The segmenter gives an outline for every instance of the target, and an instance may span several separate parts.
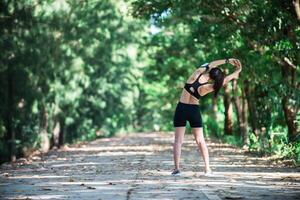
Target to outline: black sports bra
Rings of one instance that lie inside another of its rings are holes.
[[[197,78],[193,83],[185,83],[184,89],[185,89],[193,96],[198,99],[200,99],[201,96],[200,95],[198,92],[198,88],[203,85],[208,84],[208,82],[204,83],[199,83],[199,79],[200,77],[204,72],[202,73],[200,73],[200,74]],[[205,72],[208,70],[208,68],[207,66]]]

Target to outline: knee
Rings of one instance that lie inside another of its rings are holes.
[[[198,144],[200,146],[205,144],[205,143],[204,139],[196,139],[197,146]]]
[[[183,142],[183,140],[176,140],[175,139],[174,146],[181,146]]]

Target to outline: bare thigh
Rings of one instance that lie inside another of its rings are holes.
[[[174,142],[178,144],[178,143],[181,144],[183,143],[185,131],[185,127],[175,127],[175,140]]]
[[[201,127],[199,128],[192,128],[192,131],[197,144],[200,144],[205,142],[204,136],[203,133],[203,128]]]

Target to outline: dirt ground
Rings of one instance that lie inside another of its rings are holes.
[[[170,175],[173,166],[172,147],[173,133],[144,133],[142,134],[131,134],[125,137],[120,137],[100,139],[79,145],[75,145],[59,150],[51,150],[48,154],[36,155],[27,159],[20,159],[14,164],[6,163],[0,166],[0,199],[86,199],[109,200],[123,200],[152,199],[169,200],[174,199],[183,200],[202,199],[200,200],[241,199],[291,200],[300,199],[300,168],[288,166],[281,162],[276,162],[268,158],[256,157],[242,150],[229,145],[214,141],[207,140],[210,154],[211,165],[214,173],[210,176],[205,176],[203,172],[204,168],[204,162],[198,151],[191,135],[186,135],[181,160],[182,176],[174,177]]]

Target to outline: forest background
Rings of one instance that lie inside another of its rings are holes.
[[[0,6],[0,162],[13,161],[38,149],[45,153],[51,148],[71,143],[133,132],[173,131],[172,121],[174,110],[187,77],[201,64],[215,60],[231,57],[239,59],[243,66],[239,79],[225,86],[216,99],[211,93],[201,99],[200,106],[204,123],[204,132],[206,136],[219,138],[229,143],[243,147],[259,154],[293,159],[295,164],[300,163],[300,115],[299,111],[300,97],[299,69],[300,63],[300,9],[299,0],[220,0],[216,1],[202,0],[77,0],[1,0]],[[232,71],[233,67],[228,64],[221,66],[227,74]]]

